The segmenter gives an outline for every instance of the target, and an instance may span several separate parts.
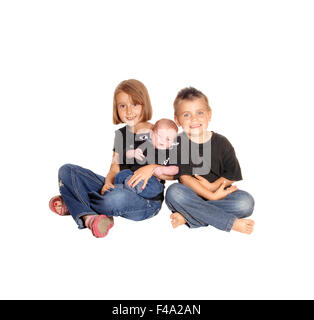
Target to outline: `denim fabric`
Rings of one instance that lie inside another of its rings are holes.
[[[145,180],[142,180],[133,188],[127,185],[129,181],[133,175],[134,172],[128,169],[119,172],[116,176],[114,182],[115,186],[117,184],[124,184],[125,188],[136,193],[142,197],[147,199],[151,199],[154,198],[163,192],[164,187],[162,183],[160,183],[156,177],[152,176],[148,181],[146,185],[144,190],[141,189],[143,185],[144,181]]]
[[[96,174],[89,170],[73,164],[64,164],[59,170],[59,186],[60,192],[70,213],[80,229],[85,228],[82,218],[85,215],[90,214],[94,215],[99,214],[104,214],[108,216],[121,216],[125,218],[137,221],[143,220],[152,217],[158,213],[161,207],[161,201],[148,200],[141,197],[132,191],[125,189],[123,185],[116,185],[115,188],[108,191],[103,195],[99,194],[102,188],[105,180],[103,176]]]
[[[190,188],[180,183],[174,183],[168,187],[165,198],[166,203],[169,209],[173,212],[178,212],[182,214],[186,220],[189,227],[194,228],[210,225],[218,229],[229,232],[232,228],[234,221],[238,218],[244,218],[249,216],[252,214],[254,207],[254,199],[250,194],[242,190],[238,190],[230,194],[222,200],[205,200],[199,196]]]

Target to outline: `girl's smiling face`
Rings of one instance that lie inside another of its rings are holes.
[[[133,127],[138,123],[141,121],[142,115],[142,105],[138,104],[134,104],[131,96],[130,96],[124,92],[121,92],[116,95],[116,102],[118,114],[121,121],[132,127]]]

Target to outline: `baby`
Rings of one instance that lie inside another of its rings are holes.
[[[124,184],[125,187],[135,192],[144,198],[156,200],[162,194],[164,187],[164,181],[159,179],[161,179],[163,175],[169,175],[171,176],[177,174],[179,170],[177,166],[169,164],[177,162],[171,158],[171,151],[176,144],[175,142],[178,132],[178,128],[174,121],[167,119],[162,119],[157,121],[150,131],[149,138],[135,149],[126,150],[126,159],[134,159],[134,164],[129,165],[129,169],[123,170],[116,175],[114,183],[117,184]],[[142,189],[143,184],[143,180],[137,184],[134,188],[130,187],[128,183],[135,171],[142,166],[151,163],[161,164],[153,172],[153,176],[148,181],[145,189]]]

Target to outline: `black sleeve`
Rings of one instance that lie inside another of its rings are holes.
[[[129,165],[126,162],[126,154],[125,139],[123,130],[119,129],[115,131],[114,145],[112,150],[118,154],[119,155],[119,159],[120,171],[124,170],[125,169],[129,169]]]
[[[188,147],[189,143],[189,141],[185,139],[184,141],[185,135],[183,138],[181,135],[177,137],[176,145],[175,148],[171,151],[172,155],[170,157],[171,161],[170,165],[174,165],[178,166],[179,170],[177,174],[173,176],[175,180],[179,180],[179,178],[183,175],[188,175],[192,176],[193,167],[190,164],[190,156],[189,152],[190,148]]]
[[[229,148],[228,148],[224,154],[223,161],[223,171],[222,176],[227,179],[229,180],[236,181],[242,180],[242,178],[241,169],[237,158],[233,147]]]
[[[177,157],[177,163],[174,165],[177,165],[179,169],[178,173],[175,176],[174,174],[174,179],[179,180],[179,178],[183,175],[187,175],[192,176],[193,169],[190,163],[185,163],[188,161],[186,161],[187,159],[182,160],[181,155],[181,150],[179,147]]]
[[[184,164],[186,165],[178,165],[179,169],[179,170],[178,174],[174,175],[174,179],[176,180],[180,180],[178,179],[183,175],[188,175],[192,176],[192,167],[188,165]]]
[[[122,133],[121,130],[116,130],[115,132],[114,145],[112,150],[118,154],[119,156],[119,163],[123,163],[123,159],[125,154],[124,138]]]

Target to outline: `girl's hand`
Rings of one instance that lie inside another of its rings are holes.
[[[237,190],[238,190],[237,186],[232,185],[226,189],[225,190],[226,185],[226,181],[223,181],[223,182],[214,194],[214,199],[212,200],[220,200],[224,198],[228,195],[232,193]]]
[[[129,186],[133,188],[142,180],[144,180],[144,185],[143,183],[142,189],[145,189],[147,183],[153,174],[154,169],[160,165],[153,164],[149,164],[136,170],[131,178],[128,183]]]
[[[105,182],[104,186],[102,188],[100,193],[102,194],[100,195],[105,195],[103,194],[111,188],[114,188],[114,185],[113,184],[109,182]]]

